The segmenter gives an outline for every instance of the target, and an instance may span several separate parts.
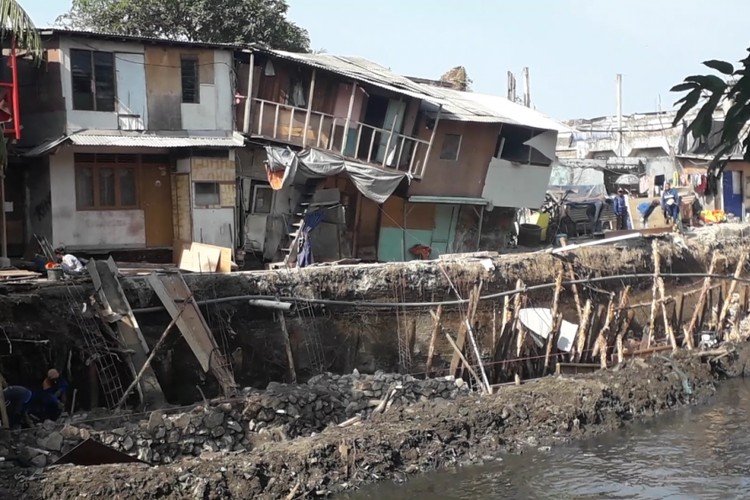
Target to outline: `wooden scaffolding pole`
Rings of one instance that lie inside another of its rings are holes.
[[[707,274],[709,275],[704,280],[703,286],[701,289],[698,301],[695,306],[691,320],[685,332],[685,344],[688,350],[693,349],[694,345],[693,338],[703,311],[708,293],[711,286],[711,276],[714,272],[719,258],[718,254],[714,254],[711,261]]]
[[[726,294],[724,297],[724,301],[718,321],[717,330],[718,338],[722,339],[723,335],[724,324],[732,301],[732,296],[735,292],[738,282],[737,280],[741,277],[748,256],[747,252],[743,252],[739,258],[736,269]]]
[[[652,291],[652,301],[647,335],[645,343],[645,348],[651,348],[651,343],[655,336],[654,334],[656,314],[658,305],[657,298],[660,267],[660,261],[658,249],[658,244],[657,240],[652,240],[652,257],[654,268]]]

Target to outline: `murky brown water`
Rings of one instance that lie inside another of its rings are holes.
[[[409,499],[541,498],[750,498],[750,381],[737,380],[724,383],[710,404],[686,409],[589,440],[554,448],[548,452],[533,451],[520,455],[505,455],[502,461],[489,465],[462,468],[417,476],[405,484],[382,483],[370,486],[353,494],[348,498]]]

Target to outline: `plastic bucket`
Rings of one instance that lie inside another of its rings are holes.
[[[533,224],[527,224],[525,223],[520,225],[518,240],[519,244],[525,246],[538,246],[541,240],[542,229],[539,225]]]

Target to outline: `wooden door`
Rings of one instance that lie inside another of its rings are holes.
[[[172,208],[172,201],[170,177],[170,170],[169,166],[149,165],[142,165],[140,175],[140,194],[141,206],[144,212],[146,247],[171,247],[173,243]]]

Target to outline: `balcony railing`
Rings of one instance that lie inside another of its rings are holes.
[[[329,150],[345,157],[375,166],[395,169],[407,172],[418,178],[422,176],[430,144],[428,141],[408,136],[395,131],[395,125],[398,121],[398,117],[393,118],[393,127],[389,130],[350,120],[347,128],[346,119],[317,111],[310,111],[306,109],[256,98],[253,103],[251,134],[303,147],[312,147]]]

